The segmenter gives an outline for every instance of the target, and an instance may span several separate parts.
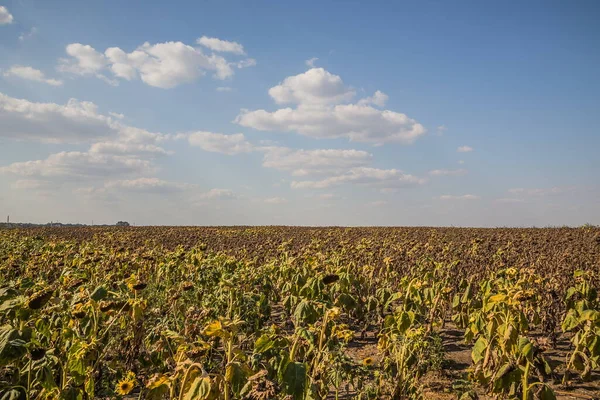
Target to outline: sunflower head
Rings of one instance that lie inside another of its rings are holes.
[[[374,361],[373,358],[369,357],[367,357],[362,360],[362,365],[367,367],[373,365]]]
[[[133,389],[135,385],[133,380],[128,377],[127,378],[120,381],[117,384],[116,390],[117,394],[122,395],[126,395],[130,393]]]

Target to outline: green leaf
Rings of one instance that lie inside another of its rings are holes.
[[[530,340],[524,337],[520,337],[522,338],[519,338],[519,349],[522,355],[530,361],[532,361],[534,353],[534,347]]]
[[[467,287],[460,300],[461,303],[464,304],[468,303],[471,297],[471,283],[469,283]]]
[[[254,352],[257,353],[261,354],[273,348],[275,343],[268,334],[264,334],[256,340],[254,347]]]
[[[202,400],[207,399],[210,393],[211,388],[211,384],[209,376],[198,376],[192,383],[184,396],[184,400]]]
[[[283,387],[286,393],[292,395],[295,400],[301,400],[305,394],[306,388],[306,367],[304,363],[296,362],[290,362],[287,366],[284,374],[283,375]]]
[[[573,310],[569,310],[569,311],[565,317],[561,325],[563,332],[567,332],[572,330],[578,326],[579,324],[579,319],[577,316],[576,312]]]
[[[580,372],[582,372],[586,370],[587,358],[584,353],[580,352],[575,352],[575,353],[572,358],[572,364],[575,369]]]
[[[457,308],[460,304],[460,296],[457,294],[456,293],[453,297],[452,304],[452,308]]]
[[[356,307],[357,303],[357,302],[354,298],[354,297],[349,294],[345,293],[343,293],[339,295],[339,296],[336,300],[336,305],[343,308],[346,311],[350,311]]]
[[[538,395],[540,399],[541,400],[556,400],[556,396],[552,389],[548,386],[544,384]]]
[[[27,353],[26,343],[22,338],[20,332],[9,325],[0,326],[0,366],[4,365],[13,360],[21,357]]]
[[[488,346],[488,341],[482,336],[480,337],[479,337],[477,341],[476,341],[472,350],[472,357],[474,364],[476,364],[483,360],[485,352]]]
[[[27,297],[21,296],[17,296],[17,297],[4,300],[0,305],[0,313],[5,313],[12,310],[13,309],[21,307],[25,302],[26,298]]]
[[[103,299],[107,296],[108,292],[106,288],[101,285],[95,288],[95,289],[90,296],[94,301],[99,301]]]
[[[580,316],[580,322],[591,321],[597,321],[600,317],[600,312],[599,312],[595,310],[588,309],[588,310],[583,311]]]
[[[239,393],[247,381],[247,377],[251,375],[252,371],[247,367],[242,365],[238,362],[233,362],[227,365],[225,375],[225,381],[229,383],[233,389],[234,393],[239,394]]]
[[[6,389],[0,390],[0,400],[26,400],[27,398],[27,394],[25,388],[18,386],[20,387],[11,387]]]
[[[414,319],[414,312],[411,320],[411,314],[410,316],[409,312],[403,311],[399,316],[397,322],[397,326],[399,331],[402,333],[406,332],[407,329],[411,326]]]
[[[308,324],[312,324],[316,322],[319,316],[318,312],[312,304],[307,300],[302,300],[297,306],[295,310],[293,315],[296,322],[302,322]]]
[[[565,299],[567,300],[574,296],[577,292],[577,289],[574,287],[570,287],[567,291]]]

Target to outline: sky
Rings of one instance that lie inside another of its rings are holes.
[[[137,225],[255,225],[544,226],[600,224],[600,69],[600,1],[388,1],[162,1],[0,0],[0,215],[10,215],[11,222],[111,224],[121,219]]]

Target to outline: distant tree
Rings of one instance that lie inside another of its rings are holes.
[[[116,224],[116,226],[123,226],[127,227],[131,225],[128,222],[124,221],[118,221]]]

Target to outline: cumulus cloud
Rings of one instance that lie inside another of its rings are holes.
[[[293,181],[290,186],[295,189],[321,189],[346,184],[355,184],[378,187],[383,189],[388,188],[398,188],[414,186],[424,184],[426,180],[412,175],[406,174],[399,170],[395,169],[381,169],[365,167],[351,168],[348,172],[339,175],[335,175],[321,180],[313,181]]]
[[[101,53],[97,51],[91,46],[78,43],[74,43],[66,46],[66,52],[72,59],[61,59],[58,67],[59,71],[82,75],[98,75],[106,66],[108,62],[105,56]]]
[[[201,38],[197,39],[197,43],[214,51],[221,52],[228,52],[240,55],[246,54],[242,45],[236,42],[229,41],[223,40],[216,38],[211,38],[206,36],[202,36]]]
[[[453,170],[441,169],[435,169],[437,170],[433,170],[429,171],[429,175],[432,176],[461,176],[467,174],[468,171],[465,169],[457,169]]]
[[[72,181],[76,180],[99,179],[115,176],[123,176],[142,173],[152,170],[150,162],[133,156],[120,156],[100,154],[88,152],[61,152],[50,155],[47,159],[14,163],[4,167],[0,167],[0,173],[4,173],[27,177],[31,179],[51,179]]]
[[[0,6],[0,25],[11,24],[14,20],[13,16],[12,15],[5,6]]]
[[[330,73],[322,68],[313,68],[303,73],[298,75],[285,78],[283,82],[269,90],[269,94],[277,104],[336,104],[341,102],[348,101],[355,95],[355,91],[347,87],[339,76]]]
[[[16,99],[0,93],[0,136],[21,140],[26,139],[40,140],[46,142],[66,142],[77,143],[108,136],[118,133],[120,127],[109,117],[99,114],[97,106],[93,103],[71,99],[64,105],[53,103],[37,103],[22,99]]]
[[[389,98],[386,94],[378,90],[373,94],[375,95],[368,97],[362,99],[358,101],[358,105],[367,105],[371,104],[375,105],[379,107],[384,107],[387,102]]]
[[[61,80],[46,78],[45,74],[41,71],[37,69],[27,66],[14,65],[2,74],[6,77],[15,77],[23,79],[28,80],[44,83],[54,86],[59,86],[63,84]]]
[[[214,152],[231,155],[250,152],[254,150],[254,146],[246,140],[244,135],[241,133],[229,135],[204,131],[190,133],[188,136],[188,141],[190,145],[199,147],[206,151]]]
[[[64,105],[53,103],[37,103],[22,99],[16,99],[0,93],[0,137],[5,137],[16,140],[33,140],[42,142],[61,143],[73,143],[96,142],[91,152],[99,153],[108,151],[98,151],[102,148],[108,150],[111,146],[119,153],[138,152],[167,153],[155,146],[166,139],[165,135],[126,125],[111,116],[101,114],[94,103],[75,99],[71,99]],[[124,147],[128,147],[131,151],[126,151]]]
[[[249,111],[244,109],[233,121],[239,125],[265,131],[295,132],[302,135],[317,138],[334,138],[345,137],[352,141],[380,144],[387,142],[411,143],[426,132],[425,128],[416,121],[403,114],[388,110],[380,110],[370,105],[384,105],[388,95],[378,91],[371,97],[360,100],[354,104],[348,103],[355,95],[355,90],[346,86],[340,77],[330,73],[322,68],[313,68],[301,74],[287,78],[280,84],[270,89],[269,94],[277,104],[292,104],[296,107],[281,108],[273,112],[262,110]]]
[[[96,104],[70,99],[66,105],[51,103],[36,103],[9,97],[0,93],[0,136],[15,140],[32,140],[42,142],[67,143],[91,143],[88,151],[65,151],[52,154],[45,159],[17,162],[0,167],[0,173],[24,178],[16,185],[22,188],[28,187],[32,189],[44,186],[45,189],[55,188],[66,184],[79,184],[90,181],[101,182],[108,180],[132,184],[127,179],[136,179],[156,170],[153,161],[156,157],[171,154],[159,145],[167,140],[169,136],[126,125],[111,117],[99,113]],[[150,185],[151,181],[138,181],[139,186],[143,183]]]
[[[464,195],[442,195],[438,198],[441,200],[479,200],[480,196],[470,194],[466,194]]]
[[[468,146],[464,145],[466,146],[461,146],[457,148],[457,152],[463,153],[475,151],[474,150],[472,147]]]
[[[366,165],[370,162],[372,155],[366,151],[352,150],[324,149],[306,150],[301,149],[297,150],[284,147],[266,147],[262,165],[265,167],[290,172],[295,176],[303,176],[317,173],[338,173],[352,168]]]
[[[192,82],[209,72],[213,73],[214,78],[222,80],[234,76],[234,68],[243,68],[255,65],[255,60],[249,59],[233,62],[229,62],[222,56],[215,54],[205,54],[202,49],[179,42],[169,42],[153,44],[146,42],[129,53],[118,47],[113,47],[106,49],[103,54],[90,46],[77,43],[70,44],[66,47],[66,51],[70,58],[60,59],[59,70],[79,75],[92,75],[112,83],[119,81],[108,78],[103,74],[110,71],[116,78],[127,80],[141,79],[145,83],[151,86],[167,89],[186,83]],[[242,46],[236,43],[224,41],[214,38],[206,38],[217,47],[215,40],[221,42],[221,48],[227,48],[224,44]]]

